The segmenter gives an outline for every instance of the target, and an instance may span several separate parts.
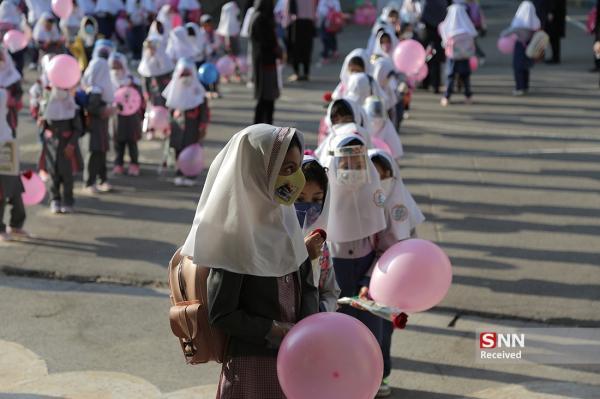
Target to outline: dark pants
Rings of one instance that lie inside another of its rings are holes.
[[[423,82],[423,88],[427,89],[431,86],[436,93],[438,93],[441,82],[441,65],[445,59],[444,50],[442,46],[442,40],[440,35],[439,35],[437,27],[426,25],[426,36],[425,45],[430,46],[436,52],[427,63],[429,69],[427,77]]]
[[[123,166],[124,162],[124,158],[126,149],[128,149],[130,158],[130,163],[137,165],[138,163],[138,150],[137,141],[133,140],[128,141],[115,141],[115,150],[116,154],[115,165]]]
[[[469,60],[456,60],[448,59],[446,67],[447,67],[447,83],[446,88],[445,97],[449,99],[452,95],[455,79],[457,75],[460,77],[465,92],[465,96],[469,99],[472,95],[470,82],[470,78],[471,72],[470,67]]]
[[[115,31],[116,16],[110,14],[106,14],[101,17],[97,16],[95,17],[97,21],[98,25],[98,31],[102,36],[103,34],[104,38],[111,39]]]
[[[518,40],[514,47],[513,58],[513,69],[515,82],[515,86],[516,90],[521,90],[525,91],[529,89],[530,69],[532,65],[532,61],[526,55],[526,45],[519,41]]]
[[[6,224],[4,224],[4,214],[5,208],[7,203],[10,203],[12,207],[10,213],[10,219],[9,223],[10,227],[18,229],[22,228],[25,222],[26,217],[25,206],[24,206],[21,194],[19,194],[6,198],[0,198],[0,233],[6,232]]]
[[[100,151],[92,151],[89,156],[88,165],[88,177],[86,183],[87,187],[94,185],[96,182],[97,178],[99,178],[101,184],[107,181],[106,152]]]
[[[393,325],[390,321],[382,320],[381,345],[382,352],[383,356],[384,366],[384,372],[383,377],[386,378],[390,376],[391,372],[392,365],[391,356],[391,350],[392,336],[394,329]]]
[[[27,52],[27,48],[24,49],[14,53],[10,53],[11,56],[13,60],[15,67],[19,72],[22,76],[23,75],[23,71],[25,60],[25,53]]]
[[[273,122],[274,107],[275,101],[273,100],[267,100],[261,99],[256,103],[254,122],[255,124],[259,123],[263,123],[272,124]]]
[[[307,63],[298,61],[294,61],[293,65],[294,73],[299,76],[303,76],[308,77],[310,73],[310,63]],[[303,66],[303,74],[300,73],[300,66]]]
[[[399,98],[399,99],[395,106],[394,115],[394,119],[392,119],[394,122],[395,127],[397,132],[400,133],[400,128],[403,120],[404,110],[404,101],[403,96]]]
[[[143,25],[139,25],[137,26],[133,26],[127,33],[127,42],[128,46],[132,53],[133,60],[141,60],[143,44],[146,34],[146,27]]]
[[[337,35],[334,33],[327,32],[325,28],[321,25],[320,33],[323,49],[321,55],[323,59],[329,58],[333,53],[337,52]]]
[[[556,36],[555,35],[551,35],[550,37],[549,35],[551,50],[552,48],[552,56],[551,60],[554,62],[560,62],[561,56],[561,39],[560,35]]]
[[[57,173],[52,174],[52,179],[50,187],[50,191],[53,201],[58,201],[61,205],[68,206],[73,206],[74,204],[73,188],[74,184],[74,179],[72,174],[64,173],[60,174],[57,170]],[[62,197],[61,194],[61,185],[62,187]]]
[[[333,258],[332,260],[335,272],[337,282],[341,290],[340,297],[348,297],[357,296],[362,286],[368,286],[368,279],[365,275],[371,266],[375,257],[375,253],[373,252],[364,257],[356,259]],[[368,312],[344,305],[338,311],[356,318],[366,325],[381,345],[383,319],[380,318]]]

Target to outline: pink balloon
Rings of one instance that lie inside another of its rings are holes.
[[[378,261],[372,275],[369,290],[374,300],[385,305],[399,308],[406,312],[417,312],[426,310],[436,305],[445,297],[451,284],[452,276],[451,262],[442,249],[430,241],[419,239],[409,239],[400,242],[389,248]]]
[[[142,99],[139,93],[134,87],[128,86],[124,86],[115,91],[114,96],[114,102],[122,107],[118,114],[126,116],[132,115],[139,111],[141,107],[142,103]]]
[[[479,61],[477,57],[475,56],[473,56],[469,58],[469,63],[471,71],[471,72],[475,72],[478,68],[479,64]]]
[[[380,149],[386,152],[392,156],[392,152],[390,148],[386,142],[382,139],[378,137],[371,137],[371,141],[374,147],[378,149]]]
[[[217,63],[216,64],[217,69],[220,75],[224,77],[228,77],[234,74],[235,70],[235,63],[233,58],[229,56],[225,55],[218,59]]]
[[[119,37],[124,40],[126,39],[128,28],[129,30],[129,24],[126,18],[119,17],[116,21],[115,25],[115,29]]]
[[[176,12],[175,12],[171,14],[171,22],[172,28],[176,28],[177,27],[182,26],[183,22],[182,21],[181,15]]]
[[[73,0],[51,0],[51,7],[54,14],[61,18],[66,19],[71,15],[73,8]]]
[[[44,198],[46,194],[46,188],[44,183],[40,177],[36,172],[28,171],[21,174],[20,178],[25,190],[22,194],[23,203],[27,206],[35,205],[40,203]]]
[[[148,113],[148,130],[163,131],[168,130],[170,126],[170,117],[168,109],[162,106],[152,106]]]
[[[177,166],[180,171],[186,176],[197,176],[204,168],[204,158],[203,149],[200,144],[196,143],[188,146],[181,152],[177,160]]]
[[[277,361],[277,371],[280,384],[286,397],[297,399],[330,399],[334,398],[355,399],[373,398],[378,390],[383,374],[383,357],[377,341],[367,327],[355,318],[341,313],[331,312],[325,312],[312,315],[302,320],[291,329],[284,339],[279,350]]]
[[[393,60],[397,70],[408,75],[412,75],[416,74],[425,62],[426,52],[422,45],[414,39],[407,39],[399,42],[393,52]]]
[[[246,57],[245,56],[235,57],[235,61],[238,69],[241,74],[246,74],[248,71],[248,61]]]
[[[320,144],[324,141],[328,134],[328,128],[325,120],[326,118],[327,117],[322,117],[319,124],[318,139],[318,144]]]
[[[3,39],[3,43],[6,48],[12,53],[14,53],[24,49],[27,46],[28,42],[27,36],[22,32],[18,30],[12,29],[5,33]]]
[[[78,61],[72,56],[65,54],[61,54],[53,57],[49,62],[47,70],[47,76],[52,86],[62,89],[69,89],[74,87],[79,81],[81,77],[81,72]]]
[[[515,45],[517,40],[517,36],[515,35],[509,35],[511,36],[506,36],[498,38],[497,47],[498,49],[502,54],[509,55],[513,53]]]
[[[417,82],[423,81],[427,76],[429,71],[428,72],[428,67],[427,63],[423,63],[423,64],[419,70],[416,75],[414,75]]]

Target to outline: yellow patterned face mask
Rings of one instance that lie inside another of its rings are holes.
[[[279,175],[275,183],[275,199],[279,204],[290,206],[294,203],[300,194],[306,182],[304,175],[300,167],[296,172],[287,176],[283,176]]]

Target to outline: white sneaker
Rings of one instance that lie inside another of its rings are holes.
[[[195,179],[183,178],[183,184],[184,186],[191,187],[195,185],[196,183]]]
[[[86,186],[84,189],[84,193],[88,194],[89,195],[95,195],[99,193],[99,191],[96,185],[91,185],[93,186]]]
[[[0,242],[7,242],[11,241],[11,235],[7,232],[3,232],[1,233],[0,234]]]
[[[442,97],[440,101],[440,105],[443,107],[447,107],[449,105],[449,101],[448,98],[444,97]]]
[[[175,187],[176,186],[183,186],[184,184],[184,179],[181,177],[176,177],[174,180]]]
[[[106,182],[99,184],[97,187],[98,191],[102,193],[106,193],[112,191],[112,186],[107,182]]]
[[[381,384],[375,397],[378,398],[382,398],[391,396],[392,392],[392,390],[385,379],[384,379]]]
[[[61,207],[59,201],[53,200],[50,204],[50,211],[54,214],[59,214],[61,211]]]
[[[61,213],[64,214],[70,214],[74,213],[74,210],[72,206],[62,206],[61,209]]]
[[[523,96],[525,95],[525,91],[521,90],[513,90],[513,96]]]

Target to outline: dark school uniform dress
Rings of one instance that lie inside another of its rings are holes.
[[[170,81],[172,73],[170,72],[165,74],[154,77],[143,77],[142,80],[143,87],[146,99],[151,105],[156,106],[165,106],[166,101],[162,94],[162,93]]]
[[[138,163],[138,147],[137,142],[141,139],[142,133],[142,123],[144,111],[143,103],[139,111],[131,115],[116,115],[113,119],[114,144],[116,154],[115,165],[123,166],[124,162],[124,156],[126,149],[128,149],[131,163],[137,165]],[[135,88],[141,96],[142,94],[140,85],[132,84],[131,87]]]
[[[100,93],[90,92],[87,109],[89,120],[87,128],[90,134],[89,143],[88,175],[86,183],[88,187],[94,185],[99,178],[101,184],[107,181],[106,155],[109,149],[109,117],[104,114],[108,105],[102,98]]]
[[[176,158],[188,146],[197,143],[203,138],[202,135],[210,118],[208,105],[206,99],[203,103],[191,109],[183,111],[177,110],[172,110],[171,115],[171,127],[170,146],[176,150]],[[177,174],[182,175],[178,169]]]
[[[318,311],[318,289],[312,284],[312,271],[310,261],[306,260],[298,271],[281,277],[260,277],[229,272],[221,269],[212,269],[208,279],[208,301],[210,322],[229,336],[226,358],[223,365],[216,399],[272,399],[285,398],[278,381],[276,368],[277,360],[277,349],[269,346],[266,337],[271,329],[273,320],[283,322],[294,323]]]

